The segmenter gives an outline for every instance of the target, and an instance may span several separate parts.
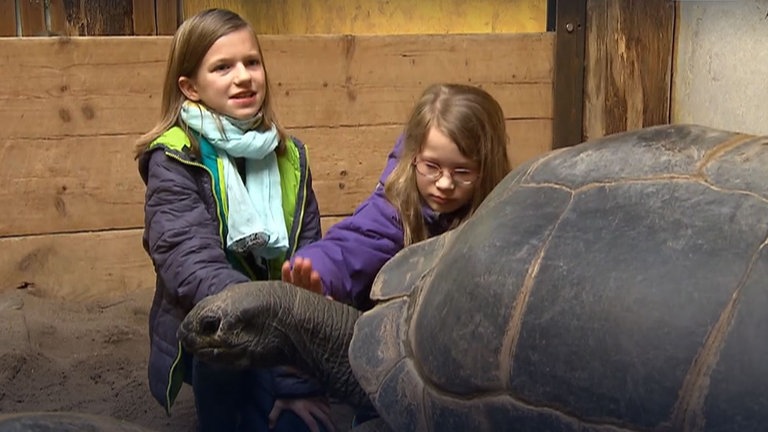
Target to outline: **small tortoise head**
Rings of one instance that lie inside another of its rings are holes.
[[[185,349],[202,360],[215,364],[237,368],[260,367],[269,367],[282,363],[288,354],[283,349],[291,344],[284,343],[286,335],[274,325],[275,321],[274,317],[281,312],[282,307],[273,301],[274,297],[270,293],[279,282],[255,282],[234,285],[219,293],[202,300],[190,311],[181,324],[178,334],[180,340]]]

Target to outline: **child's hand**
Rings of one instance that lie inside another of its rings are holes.
[[[319,432],[320,430],[317,420],[322,423],[326,431],[334,432],[335,428],[331,418],[331,410],[327,399],[320,397],[315,397],[311,398],[289,399],[277,399],[269,415],[268,420],[270,429],[274,428],[282,411],[287,410],[292,411],[303,420],[311,432]]]
[[[319,274],[312,269],[312,265],[310,259],[298,257],[294,261],[293,268],[291,268],[289,260],[285,262],[282,267],[282,280],[297,286],[319,294],[323,292],[321,279]]]

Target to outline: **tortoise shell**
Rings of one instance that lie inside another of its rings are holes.
[[[498,185],[468,222],[448,233],[405,249],[380,270],[371,295],[379,304],[358,320],[350,349],[350,361],[356,376],[384,419],[394,430],[471,431],[524,430],[555,431],[673,430],[678,431],[756,431],[768,423],[768,253],[768,139],[691,125],[667,125],[619,134],[549,153],[514,170]]]

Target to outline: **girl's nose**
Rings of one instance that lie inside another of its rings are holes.
[[[453,190],[455,186],[452,178],[449,172],[443,171],[441,176],[436,180],[435,185],[438,189],[443,190]]]
[[[242,63],[238,63],[234,72],[234,80],[236,84],[247,82],[250,78],[250,74],[247,69]]]

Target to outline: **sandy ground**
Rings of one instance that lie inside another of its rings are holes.
[[[150,395],[146,377],[146,366],[148,349],[147,324],[151,293],[139,292],[127,297],[111,301],[79,303],[40,297],[33,288],[0,291],[0,414],[27,411],[75,411],[109,416],[125,420],[158,431],[186,432],[195,430],[195,416],[191,388],[184,386],[169,418]],[[349,408],[334,405],[334,415],[338,430],[346,430],[350,416]]]

